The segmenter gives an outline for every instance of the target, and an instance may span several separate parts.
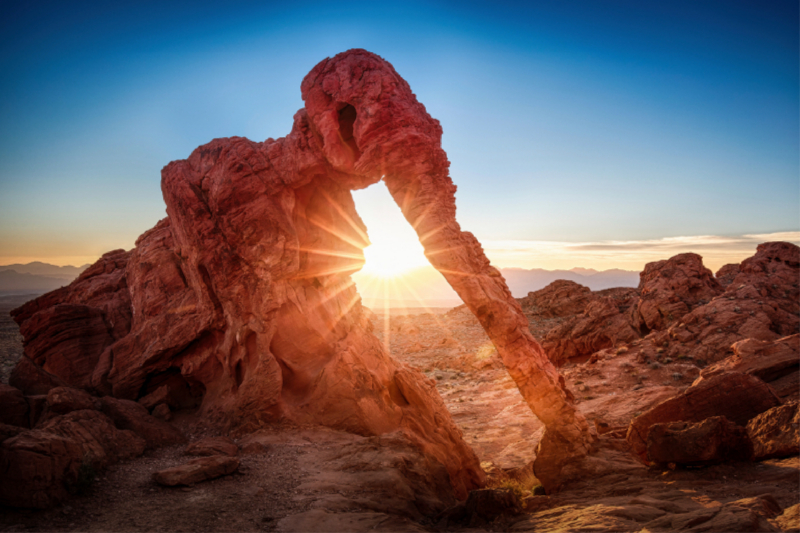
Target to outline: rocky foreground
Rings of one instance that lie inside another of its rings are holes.
[[[476,319],[463,307],[445,313],[379,314],[367,316],[375,332],[394,357],[421,371],[436,387],[459,430],[480,459],[491,489],[474,491],[464,503],[453,498],[446,470],[433,464],[400,434],[372,438],[314,426],[274,423],[246,436],[216,438],[192,417],[193,409],[164,409],[107,397],[99,398],[63,385],[30,396],[4,386],[2,465],[7,476],[19,472],[12,484],[4,480],[3,530],[183,530],[244,531],[471,530],[550,531],[555,529],[606,531],[797,531],[800,527],[800,415],[798,411],[798,333],[782,337],[796,316],[799,252],[792,244],[768,243],[741,266],[753,271],[725,283],[721,276],[707,276],[699,257],[687,255],[648,265],[639,288],[592,292],[572,282],[557,282],[520,300],[533,332],[547,347],[578,407],[599,433],[598,472],[553,493],[544,495],[531,467],[544,427],[529,410]],[[659,308],[672,310],[673,318],[647,331],[635,326],[647,295],[662,293]],[[675,333],[684,331],[689,318],[702,314],[709,317],[694,342],[684,343]],[[699,276],[711,292],[691,302]],[[9,421],[11,396],[20,399],[17,419]],[[744,329],[755,318],[762,330]],[[578,347],[564,358],[566,343]],[[597,307],[606,310],[603,320],[597,320]],[[49,510],[23,511],[32,504]],[[36,501],[34,494],[45,494],[48,500]],[[683,316],[673,310],[684,303]],[[37,467],[21,473],[20,465]]]

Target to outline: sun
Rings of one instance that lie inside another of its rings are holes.
[[[374,243],[364,249],[365,263],[362,273],[387,278],[392,278],[401,276],[415,269],[426,265],[422,247],[418,241],[412,242],[396,241],[392,242],[382,242]],[[419,260],[420,255],[423,261]]]
[[[362,191],[357,191],[354,196],[359,214],[366,225],[371,244],[364,249],[365,264],[361,271],[365,275],[387,278],[394,278],[429,264],[424,254],[424,250],[415,232],[403,216],[399,208],[393,201],[384,184],[380,182]]]

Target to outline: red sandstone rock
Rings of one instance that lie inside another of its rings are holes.
[[[65,484],[76,480],[83,456],[83,452],[79,444],[72,439],[63,437],[53,433],[36,429],[25,432],[4,441],[0,446],[0,503],[16,507],[37,508],[44,508],[57,504],[67,497],[68,493]]]
[[[529,292],[527,297],[520,299],[520,303],[524,311],[536,314],[544,318],[555,317],[565,317],[583,313],[587,307],[594,299],[590,289],[575,282],[567,280],[556,280],[543,289],[533,292]]]
[[[754,458],[761,459],[776,457],[785,457],[800,454],[800,410],[796,401],[791,403],[775,407],[758,415],[750,420],[747,425],[747,430],[754,447]]]
[[[669,328],[668,335],[669,345],[664,355],[674,359],[683,356],[706,362],[715,362],[732,355],[734,343],[749,338],[769,342],[797,333],[800,328],[800,257],[800,248],[790,243],[773,242],[759,245],[756,255],[742,262],[739,273],[724,293],[692,310]]]
[[[800,377],[798,377],[798,368],[800,368],[800,335],[796,334],[771,342],[766,342],[753,339],[746,339],[733,344],[733,355],[706,368],[701,371],[698,380],[708,379],[712,376],[726,372],[737,372],[751,374],[770,384],[779,396],[784,399],[788,398],[797,399],[800,392]]]
[[[125,268],[129,256],[128,252],[118,250],[106,254],[96,263],[85,271],[70,285],[37,298],[12,311],[12,316],[20,325],[20,331],[24,337],[25,355],[49,373],[70,386],[81,388],[92,388],[92,374],[106,349],[116,340],[126,335],[130,328],[131,307],[126,283]]]
[[[145,408],[133,401],[117,399],[110,397],[101,398],[101,411],[108,416],[119,429],[130,430],[145,439],[148,448],[156,448],[167,445],[177,444],[185,442],[185,436],[173,426],[150,415]]]
[[[96,410],[100,408],[100,403],[98,398],[93,397],[84,391],[77,389],[66,387],[58,387],[50,390],[47,395],[47,404],[50,412],[57,414],[64,414],[72,411],[92,409]]]
[[[714,416],[722,416],[743,427],[753,417],[782,403],[771,388],[755,376],[738,373],[724,373],[696,383],[682,393],[659,404],[632,420],[628,429],[627,439],[633,449],[643,460],[647,458],[647,437],[651,427],[655,424],[683,421],[690,422],[699,422]]]
[[[663,261],[648,263],[640,276],[639,292],[641,296],[640,300],[633,310],[632,315],[634,326],[644,333],[665,328],[674,323],[698,305],[704,304],[722,292],[722,288],[709,270],[703,266],[701,256],[691,253],[684,253]]]
[[[237,470],[239,466],[239,460],[234,457],[219,455],[214,456],[201,457],[190,461],[183,465],[163,470],[153,474],[153,479],[158,483],[166,486],[189,485],[196,483],[230,474]]]
[[[131,431],[117,429],[109,418],[100,412],[92,410],[79,410],[49,420],[37,429],[72,439],[79,445],[82,451],[82,457],[88,457],[95,469],[101,469],[120,460],[127,459],[141,455],[145,451],[146,444],[144,439]]]
[[[0,423],[0,444],[6,440],[17,435],[27,430],[23,427],[1,423]]]
[[[733,281],[740,272],[740,264],[727,264],[720,268],[715,275],[715,277],[721,286],[727,288]]]
[[[67,385],[64,381],[46,371],[26,356],[23,355],[12,371],[9,377],[9,384],[19,389],[26,395],[46,395],[51,388]]]
[[[184,453],[187,455],[200,456],[224,455],[229,456],[237,456],[239,451],[237,444],[231,438],[220,436],[218,437],[209,437],[188,445]]]
[[[167,404],[162,403],[156,406],[153,410],[151,414],[156,418],[166,421],[170,421],[172,418],[171,410]]]
[[[542,343],[551,361],[559,365],[571,358],[590,355],[600,350],[639,339],[639,333],[631,326],[627,311],[636,299],[636,292],[631,289],[616,292],[604,297],[599,295],[585,307],[584,312],[567,320],[549,332]]]
[[[22,392],[16,388],[5,384],[0,383],[0,423],[23,427],[30,427],[29,414],[29,407]]]
[[[305,108],[296,113],[292,130],[285,138],[257,143],[241,138],[217,139],[195,150],[187,160],[171,162],[162,172],[162,189],[169,216],[139,238],[133,251],[107,254],[69,286],[37,299],[13,312],[25,337],[26,356],[69,384],[130,401],[149,396],[169,381],[171,391],[189,391],[187,400],[199,403],[198,417],[222,430],[251,431],[267,421],[282,420],[323,425],[371,436],[400,430],[421,451],[445,466],[459,498],[483,484],[484,474],[435,389],[419,372],[394,362],[373,334],[350,275],[361,267],[368,237],[349,192],[384,179],[394,199],[418,234],[428,256],[479,319],[529,405],[548,428],[537,456],[536,474],[550,489],[560,485],[561,466],[590,452],[589,424],[576,411],[554,368],[532,336],[523,312],[471,233],[462,232],[455,218],[455,188],[448,174],[449,161],[441,147],[442,130],[388,62],[364,50],[352,50],[319,63],[301,83]],[[106,397],[103,408],[120,427],[120,418]]]
[[[753,445],[746,429],[731,422],[723,416],[714,416],[697,423],[684,422],[659,423],[651,426],[647,435],[647,456],[649,461],[660,464],[672,463],[685,466],[695,466],[715,464],[727,461],[749,461],[753,455]]]

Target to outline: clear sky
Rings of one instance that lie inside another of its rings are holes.
[[[4,2],[0,30],[0,264],[38,260],[59,264],[83,264],[114,248],[131,248],[136,238],[166,214],[160,191],[160,168],[214,138],[239,135],[259,141],[289,133],[294,112],[302,106],[299,87],[302,78],[318,61],[350,48],[363,47],[389,60],[444,129],[443,142],[457,189],[458,218],[463,228],[476,234],[497,266],[557,268],[583,267],[640,269],[645,262],[695,250],[717,266],[752,254],[756,243],[776,237],[800,242],[800,139],[798,1],[530,1],[524,2],[177,2]],[[380,235],[381,188],[358,193],[357,200],[375,242]]]

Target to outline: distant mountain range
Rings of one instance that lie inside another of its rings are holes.
[[[353,275],[365,305],[375,309],[383,306],[384,299],[388,299],[391,307],[403,306],[408,307],[417,307],[424,305],[431,307],[440,307],[460,305],[462,301],[441,275],[431,267],[422,267],[405,276],[406,282],[396,281],[385,283],[381,277],[359,272]],[[637,287],[639,282],[639,272],[616,269],[598,271],[593,269],[577,268],[570,270],[556,270],[508,268],[500,269],[513,296],[518,298],[525,297],[530,292],[544,288],[555,280],[564,279],[574,281],[595,291],[615,287]]]
[[[447,307],[460,305],[461,300],[438,272],[429,266],[416,269],[404,277],[404,281],[396,280],[387,284],[379,277],[360,272],[353,275],[365,305],[374,308],[382,307],[385,298],[390,302],[389,307],[418,307],[423,305],[431,307]],[[571,280],[595,291],[613,287],[637,287],[639,280],[639,272],[615,269],[603,271],[583,268],[576,268],[569,270],[556,270],[508,268],[500,268],[501,272],[514,297],[524,297],[530,292],[538,290],[559,279]],[[84,265],[80,267],[68,266],[61,267],[40,262],[19,264],[0,266],[0,294],[41,294],[68,284],[90,265]]]
[[[58,266],[40,262],[35,262],[26,264],[16,264],[0,266],[0,294],[39,294],[50,291],[69,284],[73,280],[90,265],[84,265],[80,267],[70,266]]]
[[[500,270],[513,296],[518,298],[526,296],[528,292],[535,291],[545,287],[554,281],[560,279],[572,281],[588,287],[594,291],[617,287],[637,287],[639,283],[639,272],[614,269],[599,271],[593,269],[575,268],[568,270],[554,270],[534,269],[528,270],[517,268],[501,268]]]

